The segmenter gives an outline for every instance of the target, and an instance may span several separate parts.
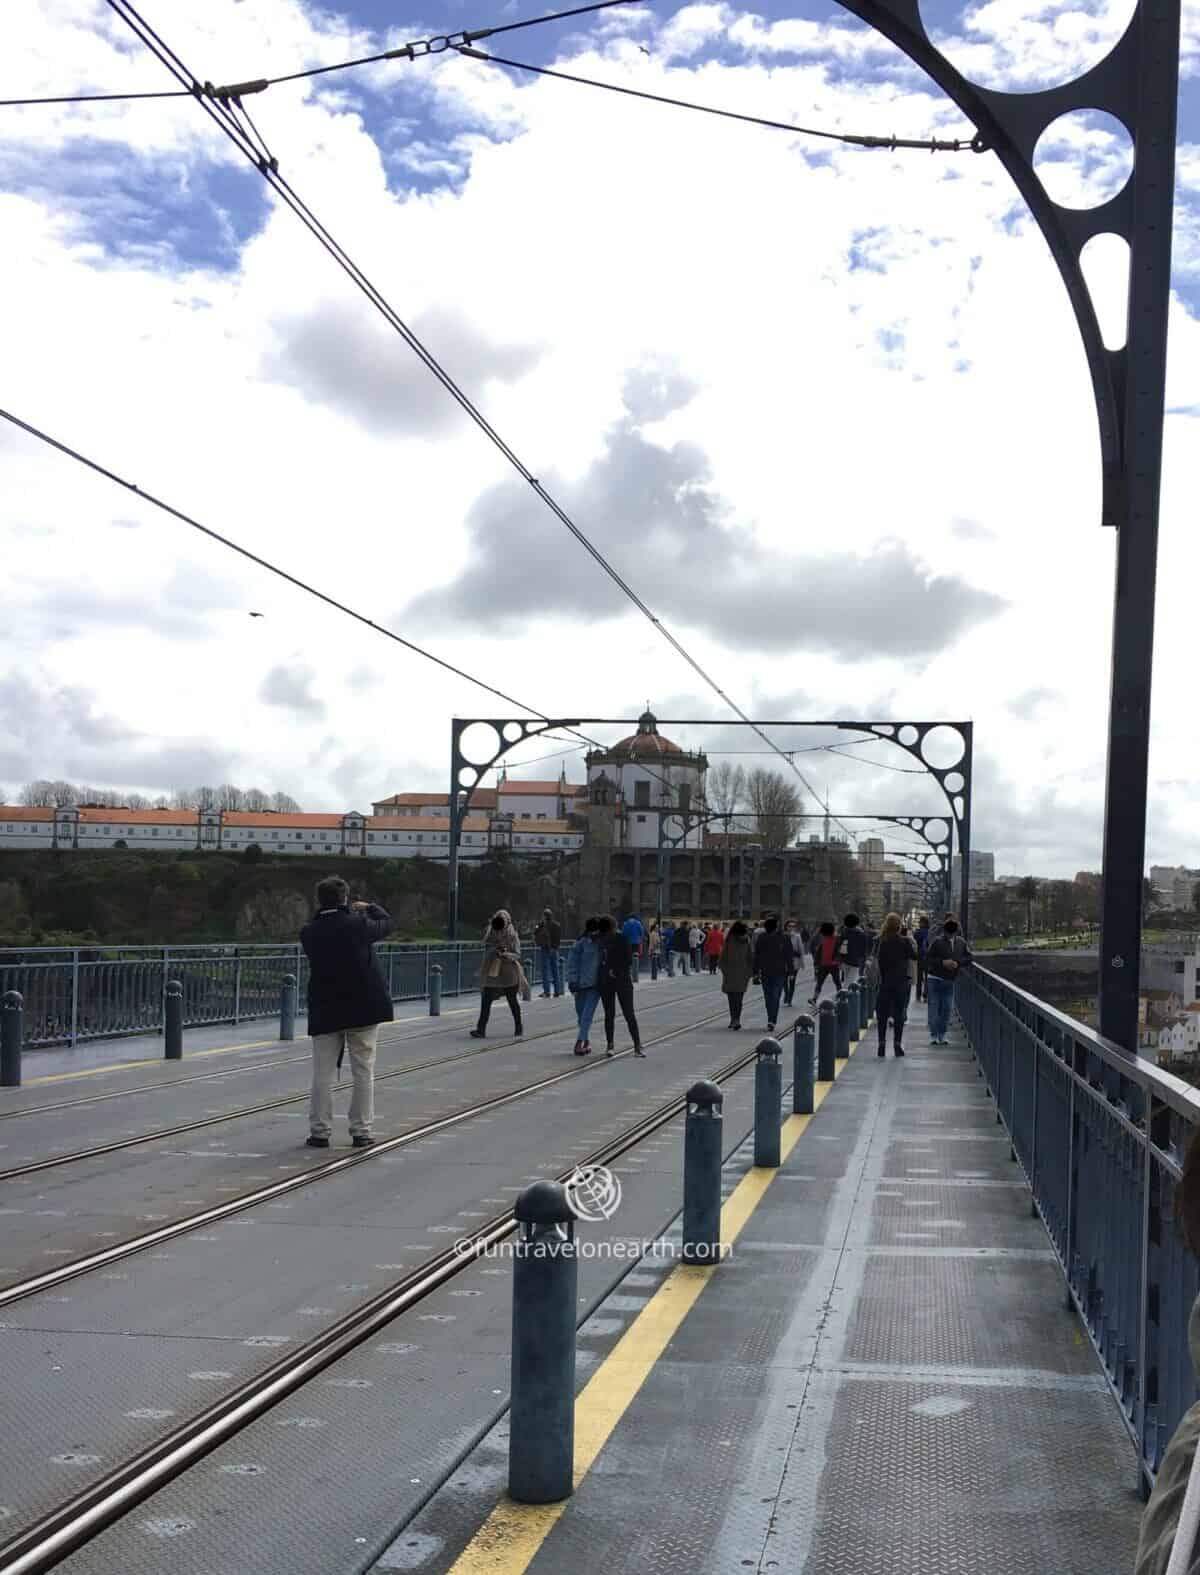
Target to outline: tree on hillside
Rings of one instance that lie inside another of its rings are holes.
[[[1039,883],[1033,876],[1025,876],[1020,882],[1017,888],[1017,893],[1020,899],[1026,903],[1026,935],[1033,935],[1033,907],[1039,893]]]
[[[802,800],[796,787],[779,772],[757,767],[746,774],[746,797],[754,817],[754,829],[767,847],[786,848],[793,839],[797,817],[802,810]]]

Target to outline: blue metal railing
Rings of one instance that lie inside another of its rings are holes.
[[[172,947],[0,949],[0,992],[17,989],[24,999],[24,1042],[27,1049],[162,1030],[166,981],[177,978],[183,984],[185,1028],[274,1017],[279,1011],[283,977],[290,973],[298,979],[300,1003],[305,1000],[308,982],[307,960],[298,943]],[[375,948],[394,1001],[427,999],[431,967],[439,964],[443,971],[442,993],[444,997],[477,991],[483,947],[478,943],[383,943]],[[534,947],[525,943],[523,952],[529,983],[536,988]]]
[[[1200,1092],[982,967],[966,972],[955,995],[972,1047],[1066,1277],[1068,1301],[1083,1321],[1138,1450],[1142,1488],[1150,1484],[1181,1415],[1200,1397],[1189,1354],[1188,1320],[1200,1286],[1200,1265],[1184,1245],[1174,1223],[1174,1193],[1189,1144],[1200,1122]]]

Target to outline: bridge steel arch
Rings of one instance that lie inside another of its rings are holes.
[[[931,77],[974,123],[979,149],[996,153],[1043,233],[1065,284],[1087,357],[1098,418],[1102,472],[1102,523],[1117,530],[1104,836],[1100,972],[1100,1032],[1127,1050],[1136,1052],[1159,502],[1164,413],[1180,37],[1180,0],[1137,0],[1127,30],[1108,55],[1076,80],[1029,94],[1001,92],[979,86],[963,76],[928,37],[916,0],[838,0],[841,5],[891,41]],[[1125,126],[1134,144],[1133,170],[1121,191],[1093,209],[1068,209],[1050,199],[1032,164],[1038,138],[1059,116],[1085,108],[1109,113]],[[1106,349],[1079,260],[1086,242],[1103,232],[1119,235],[1130,248],[1125,344]]]

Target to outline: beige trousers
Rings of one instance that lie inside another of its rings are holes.
[[[330,1137],[332,1129],[332,1086],[338,1058],[344,1041],[352,1072],[353,1088],[349,1111],[350,1136],[370,1136],[374,1116],[373,1083],[378,1024],[313,1037],[313,1075],[309,1115],[311,1136]]]

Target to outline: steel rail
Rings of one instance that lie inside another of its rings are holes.
[[[612,1062],[605,1057],[598,1063],[589,1062],[555,1073],[422,1124],[395,1137],[378,1141],[370,1148],[309,1167],[298,1174],[242,1194],[169,1223],[0,1289],[0,1309],[60,1284],[229,1217],[394,1150],[555,1085]],[[720,1010],[643,1042],[649,1046],[677,1037],[722,1015]],[[611,1059],[620,1060],[633,1053],[625,1050]]]
[[[459,1242],[342,1317],[299,1350],[277,1360],[113,1470],[0,1547],[0,1575],[40,1575],[105,1528],[369,1338],[465,1268],[516,1228],[514,1213],[509,1208],[460,1238]],[[676,1096],[576,1163],[580,1165],[608,1164],[674,1119],[686,1108],[686,1095]],[[754,1062],[757,1049],[751,1048],[711,1074],[713,1082],[723,1083]],[[675,1037],[701,1024],[694,1022],[659,1038]],[[565,1182],[577,1167],[572,1164],[557,1177]],[[586,1068],[575,1068],[552,1081],[576,1075]]]
[[[64,1165],[102,1156],[148,1142],[172,1137],[244,1117],[266,1112],[308,1100],[309,1092],[305,1091],[169,1127],[119,1139],[87,1149],[52,1156],[0,1171],[0,1183]],[[568,1030],[570,1022],[532,1034],[523,1035],[447,1056],[430,1058],[377,1074],[374,1081],[378,1083],[551,1037]],[[267,1067],[310,1061],[311,1057],[306,1055],[260,1064]],[[403,1043],[418,1039],[421,1035],[391,1036],[384,1044]],[[675,1003],[665,1000],[643,1007],[644,1013]],[[96,1096],[99,1100],[118,1097],[113,1093]],[[437,1033],[460,1032],[458,1028],[445,1028]],[[149,1087],[175,1085],[143,1085]]]

